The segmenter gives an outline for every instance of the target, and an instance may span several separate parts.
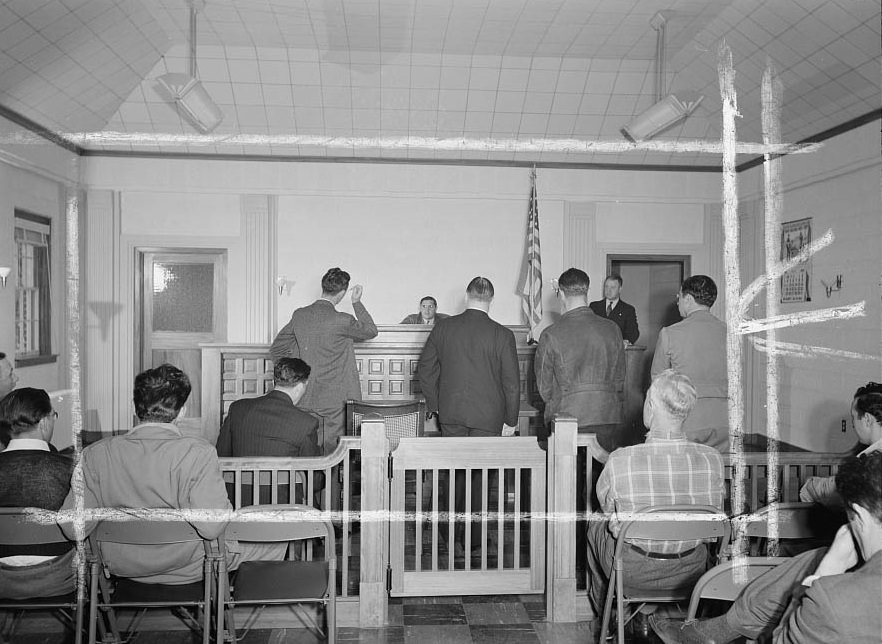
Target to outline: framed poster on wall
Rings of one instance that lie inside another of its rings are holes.
[[[785,272],[781,278],[781,303],[811,302],[810,288],[811,282],[811,260],[810,258]],[[780,260],[785,261],[799,254],[802,249],[811,242],[811,218],[806,218],[782,223]]]

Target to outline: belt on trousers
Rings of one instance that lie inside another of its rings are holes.
[[[686,557],[694,552],[696,548],[694,547],[688,550],[676,553],[663,553],[647,551],[635,545],[628,543],[626,543],[631,549],[640,554],[649,558],[656,559],[666,560],[681,559]]]

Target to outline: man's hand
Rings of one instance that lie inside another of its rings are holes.
[[[815,575],[819,577],[842,574],[857,564],[858,560],[858,554],[849,525],[845,524],[839,528],[832,544],[816,570]]]
[[[363,286],[359,284],[360,285],[354,285],[351,290],[351,300],[353,304],[359,302],[360,302],[363,292]]]
[[[504,423],[502,430],[502,436],[505,437],[515,436],[517,427],[510,426]]]

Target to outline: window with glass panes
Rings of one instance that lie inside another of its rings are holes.
[[[15,326],[16,334],[16,360],[51,354],[51,305],[50,301],[51,285],[51,219],[16,210],[14,234],[17,261],[16,282]]]

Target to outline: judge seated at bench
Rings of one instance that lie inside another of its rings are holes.
[[[448,314],[437,313],[437,300],[432,296],[425,296],[420,301],[420,312],[406,316],[401,322],[401,324],[419,324],[432,326],[438,320],[449,317]]]

